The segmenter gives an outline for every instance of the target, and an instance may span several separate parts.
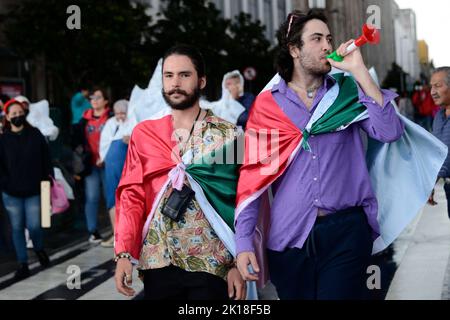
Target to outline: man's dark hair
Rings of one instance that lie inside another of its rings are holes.
[[[181,55],[189,57],[193,64],[197,72],[199,78],[203,77],[206,75],[204,58],[200,51],[194,47],[189,45],[179,44],[181,45],[176,45],[167,50],[163,57],[163,64],[168,57],[172,55]]]
[[[305,25],[310,21],[316,19],[322,21],[327,24],[328,22],[327,18],[321,10],[314,9],[306,13],[296,10],[289,14],[286,21],[281,25],[277,33],[277,37],[279,45],[279,51],[276,58],[276,67],[279,74],[286,82],[290,82],[292,78],[294,66],[293,57],[290,55],[289,46],[296,46],[300,49],[304,44],[302,38]]]

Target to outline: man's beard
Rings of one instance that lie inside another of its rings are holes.
[[[200,91],[199,87],[196,87],[192,93],[193,94],[189,94],[185,91],[180,89],[176,89],[166,92],[162,88],[162,92],[164,99],[169,106],[173,109],[178,110],[185,110],[193,107],[200,97]],[[171,95],[175,94],[175,93],[183,95],[187,98],[186,99],[182,101],[177,103],[173,102],[170,98]]]
[[[310,74],[312,74],[318,76],[323,76],[327,74],[331,71],[332,68],[330,63],[328,61],[325,65],[320,61],[316,63],[309,57],[303,54],[301,54],[300,58],[300,62],[301,64],[303,69]]]

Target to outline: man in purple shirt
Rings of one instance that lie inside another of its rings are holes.
[[[340,64],[326,58],[332,49],[332,37],[328,28],[326,18],[321,14],[311,10],[307,15],[295,10],[280,28],[278,35],[280,50],[277,61],[278,71],[282,79],[279,84],[272,88],[272,95],[277,104],[293,123],[303,131],[322,98],[336,81],[329,74],[332,66],[352,74],[358,85],[360,103],[366,105],[370,118],[355,124],[342,131],[310,137],[308,141],[312,152],[299,152],[281,177],[272,184],[273,199],[270,210],[270,227],[266,247],[270,277],[281,299],[358,299],[362,297],[366,283],[366,272],[372,251],[373,240],[379,233],[377,218],[377,201],[371,186],[365,159],[365,152],[359,130],[364,130],[371,138],[387,143],[395,141],[401,137],[404,127],[390,102],[397,96],[393,92],[379,89],[367,70],[359,50],[349,53]],[[253,243],[261,200],[261,196],[249,204],[238,216],[236,222],[237,265],[244,279],[251,281],[258,280],[259,269]],[[346,47],[350,45],[351,41],[341,45],[337,52],[344,57]],[[247,272],[250,264],[256,273]]]

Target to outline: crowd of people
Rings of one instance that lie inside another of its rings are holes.
[[[77,190],[83,193],[74,195],[84,200],[81,208],[84,212],[89,243],[109,248],[114,247],[114,233],[107,239],[102,238],[98,227],[100,202],[103,201],[109,214],[112,231],[115,224],[115,193],[121,177],[131,133],[135,123],[129,119],[129,100],[121,99],[113,104],[105,89],[98,87],[91,88],[81,87],[70,100],[71,122],[70,138],[73,155],[72,166],[65,171],[72,173],[71,181],[81,186]],[[50,262],[44,247],[43,232],[41,225],[40,186],[41,181],[54,181],[54,171],[48,143],[53,140],[46,130],[30,124],[44,121],[40,118],[29,117],[31,104],[31,110],[39,109],[38,104],[32,104],[27,97],[21,95],[12,98],[3,94],[0,101],[2,108],[2,115],[0,145],[0,167],[1,187],[4,212],[8,214],[14,247],[19,265],[15,278],[22,279],[29,276],[27,249],[33,248],[42,266],[47,267]],[[229,108],[237,107],[239,113],[234,121],[244,127],[254,96],[244,91],[244,80],[238,71],[227,77],[227,84],[223,87],[229,100],[233,100],[235,104]],[[227,109],[226,100],[220,100],[214,105]]]
[[[405,91],[400,93],[397,101],[399,112],[410,120],[418,124],[428,131],[432,132],[432,126],[433,120],[440,108],[434,101],[431,94],[431,90],[429,81],[417,82],[412,92]]]

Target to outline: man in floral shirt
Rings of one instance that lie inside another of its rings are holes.
[[[135,294],[131,286],[132,262],[137,263],[144,286],[146,299],[178,299],[182,300],[225,299],[231,298],[242,299],[246,298],[246,286],[234,263],[235,252],[233,223],[238,169],[237,162],[208,161],[235,149],[238,136],[235,126],[216,117],[211,112],[200,109],[199,102],[200,91],[206,86],[206,80],[202,56],[197,50],[186,46],[180,46],[170,49],[164,58],[162,74],[163,78],[163,95],[170,108],[166,113],[162,112],[159,119],[146,121],[138,125],[133,132],[121,181],[117,191],[117,204],[115,248],[117,265],[116,274],[116,284],[118,291],[126,295]],[[173,198],[179,196],[178,203],[194,193],[193,197],[186,201],[186,207],[173,207]],[[170,214],[176,211],[181,214],[174,217]]]

